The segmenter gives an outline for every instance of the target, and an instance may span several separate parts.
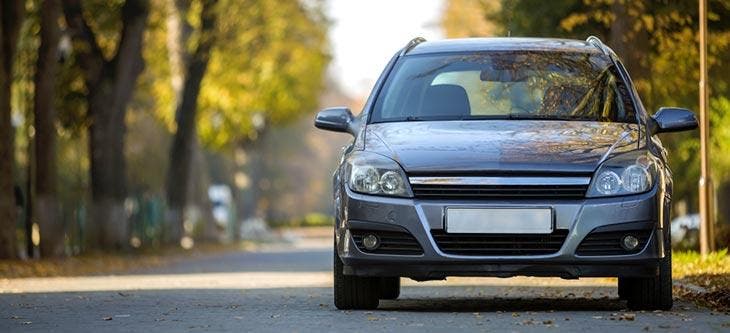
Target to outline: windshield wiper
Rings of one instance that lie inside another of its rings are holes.
[[[505,120],[510,119],[508,115],[469,115],[471,116],[465,116],[458,119],[460,120]]]
[[[423,118],[416,116],[408,116],[404,118],[404,121],[419,121],[423,120]]]
[[[577,117],[562,116],[552,115],[528,115],[510,114],[509,117],[510,120],[551,120],[564,121],[577,120],[581,120],[581,118]]]

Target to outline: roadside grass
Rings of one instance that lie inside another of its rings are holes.
[[[691,284],[703,288],[708,292],[699,292],[685,288],[680,287],[675,289],[675,294],[683,298],[692,300],[704,304],[722,311],[730,311],[730,257],[726,249],[709,254],[704,260],[699,253],[694,251],[673,252],[673,278],[681,284]]]

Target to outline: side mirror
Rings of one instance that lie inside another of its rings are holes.
[[[327,108],[319,112],[316,116],[314,123],[315,127],[324,130],[336,132],[344,132],[353,133],[352,124],[354,118],[349,108],[343,107],[335,107],[331,108]]]
[[[696,129],[698,126],[698,122],[693,112],[687,109],[671,107],[661,107],[656,114],[652,116],[654,126],[652,126],[652,133],[654,134],[658,133],[675,132]]]

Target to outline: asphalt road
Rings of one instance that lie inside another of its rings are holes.
[[[0,332],[32,331],[87,332],[125,331],[135,332],[158,331],[243,331],[272,332],[351,331],[355,332],[390,331],[504,331],[591,332],[642,331],[711,332],[730,331],[730,317],[679,300],[671,312],[633,312],[625,310],[625,303],[616,299],[615,282],[605,279],[583,279],[576,281],[533,278],[496,279],[458,278],[435,282],[417,283],[405,279],[401,299],[382,302],[378,311],[339,311],[332,305],[331,276],[331,239],[314,239],[308,238],[287,246],[272,246],[253,252],[212,255],[181,261],[166,267],[114,276],[101,276],[0,280]]]

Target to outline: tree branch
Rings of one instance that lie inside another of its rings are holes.
[[[144,68],[144,62],[142,56],[142,48],[147,20],[149,13],[149,0],[127,0],[122,9],[122,18],[123,26],[116,53],[110,63],[114,72],[115,84],[114,99],[118,101],[125,101],[130,98],[135,86],[136,79]]]
[[[115,69],[123,69],[123,71],[133,70],[137,75],[143,68],[143,64],[141,54],[141,50],[143,42],[143,36],[149,12],[149,0],[127,0],[124,4],[122,10],[122,21],[123,25],[120,40],[116,52],[111,61]],[[118,70],[116,74],[123,75]]]
[[[207,62],[212,48],[215,43],[216,35],[215,29],[216,29],[217,18],[216,7],[218,0],[204,0],[202,3],[202,8],[200,16],[201,20],[200,36],[198,44],[194,53],[194,57],[199,58],[205,58],[206,62]]]
[[[71,32],[72,39],[77,43],[81,43],[84,47],[78,47],[74,48],[80,65],[84,71],[87,84],[95,85],[101,76],[103,70],[107,63],[93,31],[83,16],[83,10],[80,0],[63,0],[63,10],[67,24]]]

